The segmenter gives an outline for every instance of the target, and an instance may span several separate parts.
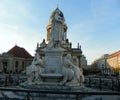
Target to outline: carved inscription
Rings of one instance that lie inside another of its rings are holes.
[[[51,66],[55,66],[60,65],[60,61],[61,63],[60,57],[56,57],[50,56],[48,57],[47,57],[46,61],[46,65]]]
[[[45,64],[46,72],[55,73],[60,72],[61,68],[61,58],[57,56],[47,56],[45,60]]]

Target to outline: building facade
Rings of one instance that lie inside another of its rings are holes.
[[[118,51],[113,53],[109,55],[107,60],[108,66],[118,72],[120,69],[120,50]]]
[[[105,54],[95,60],[92,64],[92,66],[97,68],[100,69],[107,68],[108,67],[107,64],[107,60],[108,54]]]
[[[12,48],[7,52],[1,54],[0,57],[0,72],[4,73],[8,73],[13,72],[14,73],[18,73],[26,69],[27,66],[30,65],[33,59],[33,58],[25,49],[18,46],[15,46]]]
[[[108,54],[105,54],[101,56],[98,60],[98,68],[102,69],[107,68],[108,68],[107,64],[107,60]]]
[[[108,62],[107,62],[109,54],[105,54],[103,55],[99,58],[94,61],[91,66],[95,68],[95,69],[99,69],[101,72],[101,74],[106,75],[113,75],[114,73],[114,71],[108,66]]]
[[[87,60],[85,56],[83,55],[82,54],[80,61],[81,59],[80,63],[81,61],[81,67],[84,69],[88,69],[87,62]]]

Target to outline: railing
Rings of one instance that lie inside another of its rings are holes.
[[[7,86],[15,86],[20,84],[21,83],[25,82],[27,79],[25,75],[23,74],[11,74],[13,75],[7,74],[3,74],[1,75],[0,73],[0,87]]]
[[[109,89],[108,90],[116,91],[120,91],[120,79],[115,77],[113,78],[103,78],[89,77],[85,77],[85,86],[87,87],[96,88],[102,90],[107,89],[105,90]],[[25,75],[20,74],[20,75],[17,74],[13,75],[15,74],[11,75],[7,74],[3,76],[3,74],[1,78],[0,76],[0,87],[9,86],[15,86],[20,84],[21,83],[22,83],[27,80]]]
[[[2,87],[1,86],[0,91],[4,92],[2,91],[11,91],[16,93],[17,92],[23,92],[27,94],[26,97],[26,99],[24,100],[30,100],[30,93],[34,93],[49,94],[54,94],[65,95],[63,94],[70,95],[75,95],[76,96],[76,100],[82,100],[81,96],[85,96],[96,95],[105,95],[103,96],[107,95],[111,96],[109,95],[115,95],[113,96],[118,95],[119,97],[120,93],[120,92],[84,92],[72,91],[74,92],[68,91],[54,91],[50,90],[52,91],[43,90],[45,91],[41,90],[36,90],[26,89],[22,89],[10,88]],[[2,99],[7,100],[11,99],[10,100],[12,99],[9,98],[6,98],[6,97]],[[14,99],[12,100],[16,100],[18,99]],[[102,99],[103,98],[99,99],[102,100]]]
[[[115,77],[113,78],[104,78],[90,77],[86,77],[85,80],[85,86],[93,88],[98,88],[96,89],[105,90],[103,89],[107,90],[118,91],[120,91],[120,79]]]

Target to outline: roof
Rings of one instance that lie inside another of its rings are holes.
[[[31,54],[30,54],[23,48],[16,45],[14,47],[10,49],[7,53],[13,55],[15,57],[28,58],[33,58]]]
[[[111,58],[116,57],[120,55],[120,50],[118,51],[113,53],[108,56],[108,58]]]

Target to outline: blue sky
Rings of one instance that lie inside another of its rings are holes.
[[[41,43],[44,37],[46,40],[46,27],[49,21],[49,18],[53,10],[56,9],[56,4],[58,3],[59,4],[59,8],[63,13],[64,14],[66,23],[68,27],[67,36],[72,44],[73,47],[77,47],[77,45],[78,41],[81,45],[82,50],[87,59],[89,64],[95,59],[99,57],[103,54],[110,54],[119,50],[120,50],[120,0],[68,0],[0,0],[0,44],[1,48],[0,49],[0,53],[8,51],[11,48],[16,44],[21,47],[23,47],[29,52],[33,55],[34,55],[36,47],[37,42]]]

